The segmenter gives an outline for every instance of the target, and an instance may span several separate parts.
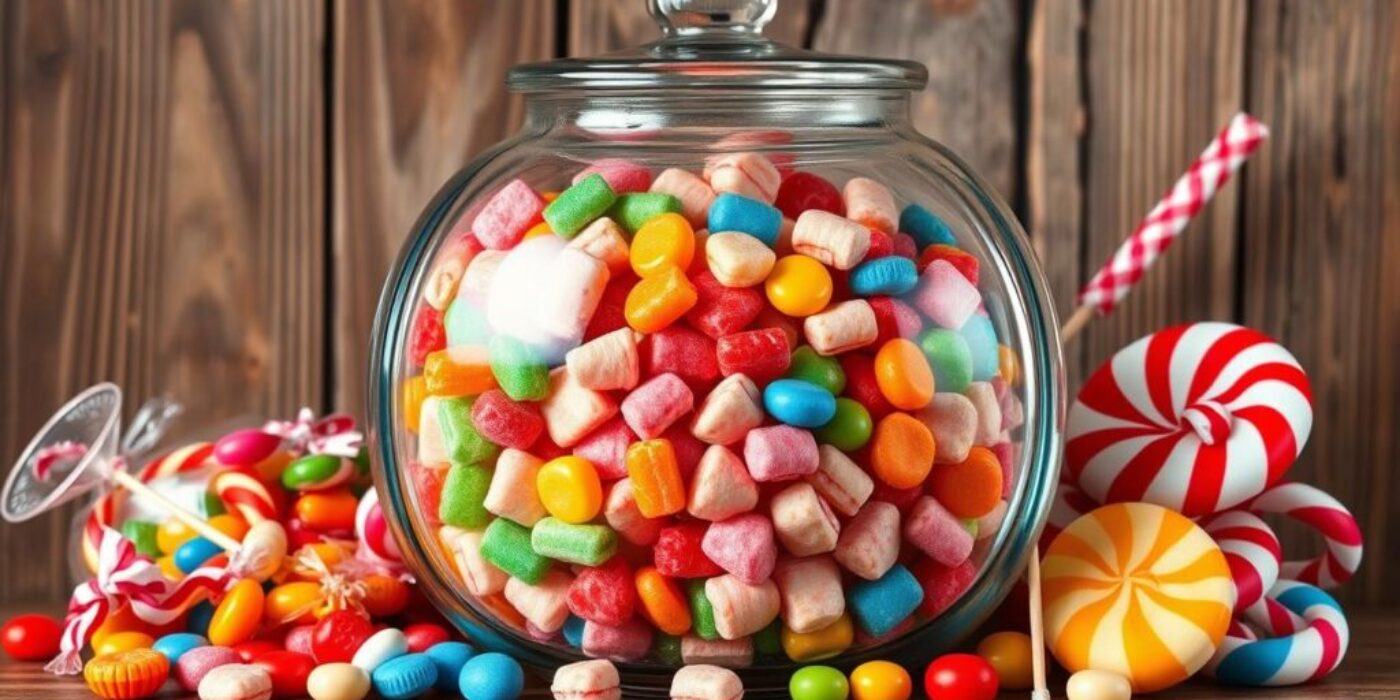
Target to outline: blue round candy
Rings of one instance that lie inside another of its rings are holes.
[[[422,653],[433,661],[437,668],[437,677],[435,688],[444,693],[456,693],[458,688],[458,681],[462,668],[475,653],[475,649],[466,643],[454,641],[439,642]]]
[[[780,379],[772,382],[765,388],[763,396],[765,408],[770,415],[780,422],[799,427],[810,428],[820,427],[831,421],[836,411],[836,401],[834,396],[827,390],[815,384],[801,380],[791,379]]]
[[[424,654],[419,653],[400,656],[384,662],[375,668],[371,675],[372,684],[378,694],[389,700],[401,700],[418,697],[427,693],[433,689],[438,679],[438,667],[433,659]]]
[[[562,633],[567,643],[577,648],[581,647],[584,631],[585,621],[581,618],[572,615],[567,618],[562,630]]]
[[[898,296],[913,290],[919,280],[918,271],[913,261],[901,256],[887,256],[866,261],[855,267],[847,278],[851,292],[858,296],[870,296],[881,295]]]
[[[186,618],[188,631],[197,635],[206,636],[213,616],[216,609],[211,602],[206,600],[197,604],[190,609]]]
[[[202,537],[196,537],[186,542],[177,549],[173,556],[174,563],[183,573],[190,573],[215,556],[223,552],[221,547],[213,542]]]
[[[208,639],[198,634],[186,632],[168,634],[155,641],[152,648],[166,657],[172,667],[183,654],[193,649],[209,645]]]
[[[459,679],[459,693],[472,700],[516,700],[522,692],[524,685],[524,673],[520,665],[511,657],[498,653],[485,653],[473,657],[463,666]]]

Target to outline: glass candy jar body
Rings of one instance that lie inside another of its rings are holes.
[[[829,663],[848,667],[876,657],[919,663],[956,643],[988,616],[1013,585],[1045,519],[1058,471],[1064,388],[1055,318],[1025,236],[998,197],[950,152],[917,133],[908,120],[909,91],[900,89],[763,86],[689,90],[569,89],[530,93],[522,132],[471,163],[445,185],[416,224],[385,287],[375,328],[370,409],[381,499],[407,561],[435,604],[474,641],[544,670],[586,657],[571,629],[541,630],[512,604],[543,597],[470,579],[481,566],[481,533],[497,515],[487,512],[444,529],[442,522],[465,517],[442,505],[441,484],[449,482],[450,499],[482,500],[500,474],[498,447],[472,453],[467,462],[420,460],[426,422],[450,420],[443,400],[459,401],[459,412],[474,409],[452,392],[477,393],[500,383],[488,378],[491,337],[540,331],[509,319],[536,314],[531,297],[559,298],[547,261],[532,265],[519,251],[548,247],[541,260],[555,260],[569,240],[548,229],[498,257],[492,267],[511,272],[512,280],[490,279],[469,267],[444,275],[491,198],[518,179],[540,194],[567,190],[576,174],[602,159],[621,159],[648,169],[654,178],[675,167],[721,188],[731,187],[714,174],[736,153],[756,154],[784,180],[799,172],[819,176],[840,190],[853,178],[869,178],[885,185],[899,210],[915,204],[934,217],[904,214],[857,254],[912,256],[923,271],[914,290],[853,291],[848,258],[817,250],[834,291],[822,312],[844,301],[899,299],[897,311],[878,318],[880,342],[834,353],[846,385],[825,387],[847,398],[881,382],[869,376],[892,337],[903,337],[928,363],[938,394],[958,394],[944,414],[974,404],[978,447],[997,455],[1005,484],[994,512],[962,522],[975,545],[963,564],[943,568],[916,544],[901,544],[898,566],[920,581],[921,608],[878,639],[854,608],[853,591],[864,580],[840,566],[847,618],[854,637]],[[752,660],[735,664],[752,694],[785,694],[787,679],[821,637],[769,631],[746,636]],[[432,329],[473,350],[457,358],[476,365],[477,387],[436,385],[437,398],[423,405],[428,383],[421,347],[428,317],[445,312],[452,330]],[[652,630],[650,649],[642,658],[619,663],[628,695],[663,695],[679,662],[640,601],[627,624]],[[937,490],[932,472],[912,487],[885,483],[870,446],[845,443],[846,453],[876,489],[866,500],[896,504],[900,532],[911,526]],[[720,377],[689,376],[654,349],[656,328],[640,335],[640,382],[647,383],[660,363],[681,377],[692,401],[659,439],[694,441],[694,421]],[[964,327],[942,328],[924,312],[930,265],[957,272],[981,296]],[[761,497],[750,510],[777,524],[779,569],[800,556],[830,557],[828,545],[795,545],[784,536],[773,497],[815,475],[757,484]],[[822,324],[778,314],[766,280],[753,285],[766,308],[739,331],[786,326],[789,351],[818,342]],[[526,342],[553,373],[567,373],[566,352],[623,322],[594,322],[591,311],[587,331]],[[614,303],[639,283],[632,266],[650,274],[661,261],[615,260],[597,309]],[[816,486],[821,510],[835,529],[851,529],[854,513]],[[664,325],[714,349],[714,327],[683,316]],[[681,270],[692,280],[715,266],[699,233]],[[627,543],[625,532],[618,553],[632,572],[654,564],[652,548]],[[557,446],[554,424],[527,451],[544,461],[579,448]],[[738,178],[755,198],[772,203],[765,172]],[[795,255],[790,219],[770,246],[776,259]],[[957,457],[964,432],[941,424],[931,429]],[[560,587],[583,568],[558,559],[549,565]],[[622,475],[594,464],[605,501]],[[932,405],[900,411],[927,427],[938,422]],[[704,529],[713,525],[682,508],[667,521]],[[964,353],[973,361],[946,377],[945,353]],[[628,389],[596,391],[604,403],[627,404]],[[799,428],[826,445],[843,442],[819,427]],[[696,487],[692,465],[679,479],[692,501]],[[691,626],[685,660],[695,662],[700,648]],[[753,382],[763,408],[772,376]],[[833,365],[807,349],[799,363]],[[748,460],[743,438],[731,444],[731,455]],[[610,530],[608,513],[582,518]],[[691,229],[702,232],[710,219],[691,215]],[[640,443],[646,428],[624,433],[628,443]],[[646,423],[622,409],[621,425]],[[477,310],[475,323],[461,321],[467,308]],[[492,295],[514,295],[512,303],[492,302]],[[768,410],[762,426],[782,424]],[[623,231],[623,240],[636,245],[635,231]],[[874,433],[885,429],[877,410]],[[683,599],[688,581],[675,580]],[[948,467],[942,454],[932,471]]]

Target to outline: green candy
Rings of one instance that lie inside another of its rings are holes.
[[[511,336],[497,336],[491,340],[489,347],[489,358],[492,372],[503,392],[511,399],[517,401],[538,401],[547,397],[549,386],[549,368],[529,345]]]
[[[479,552],[485,560],[510,575],[526,583],[533,585],[539,583],[550,568],[551,560],[536,553],[531,546],[531,530],[504,518],[496,518],[486,529],[481,540]]]
[[[756,652],[763,655],[777,655],[782,653],[781,636],[781,621],[776,619],[772,623],[755,633],[752,637],[753,644]]]
[[[346,479],[338,476],[342,469],[342,460],[338,456],[323,454],[308,454],[290,463],[284,470],[281,476],[281,482],[284,488],[294,491],[313,490],[331,487]]]
[[[661,634],[656,634],[653,648],[653,652],[662,663],[672,666],[677,666],[682,663],[681,646],[681,638],[676,636]]]
[[[442,432],[444,446],[450,461],[456,464],[475,464],[489,462],[499,454],[500,448],[485,438],[475,427],[471,417],[472,398],[468,397],[441,398],[438,402],[438,416]]]
[[[211,491],[206,491],[201,498],[199,504],[199,509],[201,514],[206,519],[227,513],[227,510],[218,494]]]
[[[715,621],[714,609],[705,592],[705,581],[701,579],[690,579],[687,583],[687,591],[691,612],[693,629],[696,635],[703,639],[712,641],[720,638]]]
[[[835,357],[825,357],[819,354],[813,348],[804,345],[792,353],[789,368],[785,376],[786,378],[802,380],[824,388],[834,395],[840,395],[846,386],[846,378],[843,370]]]
[[[850,692],[849,683],[845,675],[839,670],[829,666],[814,665],[801,668],[792,675],[789,685],[789,695],[794,700],[846,700]]]
[[[844,452],[850,452],[860,449],[870,440],[873,429],[872,419],[866,407],[856,400],[839,396],[836,400],[836,411],[833,417],[828,423],[812,432],[819,442],[831,445]]]
[[[491,336],[491,332],[484,311],[465,299],[457,298],[450,303],[443,316],[443,321],[447,346],[452,347],[463,345],[482,345],[487,343]]]
[[[618,542],[616,533],[609,526],[593,524],[572,524],[554,517],[546,517],[536,523],[531,536],[531,545],[536,554],[560,561],[588,566],[599,566],[611,558],[616,551]]]
[[[613,204],[617,196],[601,175],[595,173],[565,190],[544,209],[543,217],[557,235],[569,239],[573,237],[591,222],[604,214]]]
[[[491,471],[478,465],[462,464],[453,464],[443,484],[439,506],[439,517],[443,523],[462,528],[473,530],[484,528],[493,516],[483,505],[491,480]]]
[[[122,535],[134,544],[138,553],[151,558],[159,558],[162,554],[158,544],[157,534],[159,527],[157,523],[139,520],[125,520],[122,524],[121,529]]]
[[[971,536],[975,541],[980,531],[980,526],[978,520],[970,518],[964,518],[960,520],[962,526]]]
[[[927,358],[934,374],[936,391],[961,393],[972,380],[973,368],[971,350],[965,338],[957,332],[945,329],[935,329],[926,332],[919,338],[919,346]]]
[[[628,193],[620,196],[608,212],[608,216],[614,220],[630,234],[635,234],[648,220],[665,213],[682,213],[682,207],[679,199],[671,195],[656,193]]]

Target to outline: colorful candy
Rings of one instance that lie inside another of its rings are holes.
[[[927,666],[924,677],[924,689],[930,700],[995,700],[999,689],[998,677],[993,666],[980,656],[972,654],[947,654],[936,659]]]
[[[906,700],[912,695],[913,689],[912,681],[908,673],[903,667],[888,661],[877,660],[863,663],[853,670],[850,677],[850,684],[854,700]]]
[[[319,665],[307,677],[307,694],[314,700],[361,700],[368,695],[371,689],[370,677],[365,671],[349,663],[338,662]]]
[[[473,700],[514,700],[518,698],[524,686],[524,671],[515,660],[505,655],[497,653],[485,653],[471,657],[462,668],[458,681],[461,694]]]
[[[792,676],[789,683],[789,692],[792,700],[846,700],[850,691],[849,681],[839,670],[828,666],[812,665],[800,668]]]
[[[47,660],[58,654],[61,628],[58,622],[49,616],[35,613],[28,613],[15,616],[6,621],[0,629],[0,646],[11,659],[22,661],[34,661]]]
[[[408,653],[388,660],[374,668],[370,675],[374,690],[387,700],[402,700],[418,697],[431,691],[437,682],[437,667],[433,660],[423,654]]]
[[[267,700],[272,697],[273,691],[272,679],[265,669],[259,666],[244,664],[230,664],[213,669],[200,681],[198,692],[200,700]]]
[[[994,670],[999,687],[1008,690],[1024,690],[1032,687],[1032,661],[1031,638],[1026,633],[1011,631],[1004,631],[988,635],[977,645],[977,654],[985,660]]]
[[[158,691],[168,677],[170,664],[164,655],[149,649],[137,649],[96,656],[85,665],[83,675],[88,688],[97,696],[106,700],[130,700],[147,697]]]
[[[1066,685],[1066,694],[1069,700],[1130,700],[1132,696],[1132,687],[1128,680],[1121,675],[1113,672],[1090,669],[1085,669],[1071,675]]]

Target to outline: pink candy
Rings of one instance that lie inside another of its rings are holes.
[[[926,268],[912,297],[913,305],[940,326],[952,330],[960,330],[981,304],[981,293],[950,263],[945,260],[935,260]]]
[[[771,204],[775,199],[781,182],[782,176],[770,160],[763,156],[755,153],[734,153],[712,158],[707,161],[704,174],[713,190],[718,193],[724,192],[737,194]]]
[[[646,192],[652,183],[652,173],[649,168],[624,159],[604,158],[592,162],[589,166],[575,175],[571,182],[576,184],[593,174],[599,174],[615,193]]]
[[[962,394],[947,392],[937,392],[929,405],[919,411],[916,416],[929,428],[935,439],[935,461],[939,463],[957,463],[966,460],[971,448],[975,444],[978,426],[977,422],[978,414],[971,400]]]
[[[719,521],[750,511],[757,505],[759,498],[758,488],[742,461],[729,449],[721,445],[712,445],[704,453],[690,482],[687,510],[691,516],[704,520]]]
[[[784,425],[755,428],[747,433],[744,445],[744,459],[754,480],[760,482],[784,481],[810,475],[817,470],[819,463],[819,454],[816,442],[811,433],[802,429]]]
[[[705,583],[705,594],[713,606],[716,628],[723,639],[734,640],[749,636],[761,630],[777,618],[780,608],[780,597],[776,585],[768,578],[756,585],[747,584],[731,573],[708,579]]]
[[[666,373],[657,375],[638,387],[624,399],[621,405],[621,413],[630,428],[642,439],[652,439],[660,436],[676,421],[689,412],[693,406],[694,397],[689,387],[676,374]]]
[[[691,425],[691,433],[701,441],[717,445],[731,445],[744,438],[750,431],[763,423],[764,415],[759,390],[752,380],[742,374],[733,374],[722,380],[706,397],[697,410]]]
[[[216,667],[232,664],[241,664],[242,660],[238,653],[227,647],[215,646],[205,646],[189,650],[180,656],[175,666],[174,676],[182,688],[192,692],[197,690],[203,677]]]
[[[633,618],[617,626],[611,626],[592,621],[585,621],[581,646],[584,653],[591,658],[605,658],[610,660],[623,662],[639,660],[647,655],[653,639],[653,630],[646,622]]]
[[[834,510],[846,516],[854,516],[874,491],[875,485],[870,476],[841,451],[830,445],[820,445],[818,470],[805,478]]]
[[[916,502],[905,523],[904,534],[908,542],[937,562],[946,566],[955,566],[967,560],[971,554],[975,540],[958,518],[950,513],[931,496],[923,496]]]
[[[805,556],[829,552],[835,549],[840,531],[839,521],[810,484],[804,482],[791,485],[773,497],[770,506],[772,512],[773,524],[779,539],[787,551],[796,556]]]
[[[772,523],[764,515],[749,513],[711,524],[702,541],[702,549],[705,555],[726,571],[748,585],[759,585],[769,578],[776,564],[778,552]]]
[[[472,404],[471,415],[473,425],[485,438],[498,445],[524,450],[532,446],[545,429],[544,420],[531,404],[514,402],[503,391],[492,389],[478,396]]]
[[[786,626],[794,632],[799,634],[817,631],[831,625],[845,613],[845,596],[842,586],[840,572],[835,562],[827,555],[795,559],[786,559],[777,566],[774,580],[780,591],[781,605],[781,616]]]
[[[518,244],[528,228],[540,219],[546,203],[530,186],[519,178],[509,183],[488,201],[473,221],[472,230],[479,241],[487,248],[501,250],[511,248]]]
[[[890,570],[897,561],[900,550],[900,511],[895,505],[881,501],[872,501],[844,526],[834,553],[835,559],[850,572],[863,579],[877,580]]]
[[[549,394],[540,406],[551,441],[563,448],[571,447],[617,413],[617,406],[610,397],[582,386],[570,376],[566,368],[559,368],[551,371]]]
[[[715,192],[706,181],[684,169],[672,168],[660,173],[650,186],[650,192],[670,195],[676,197],[681,203],[683,213],[691,225],[699,229],[706,225],[708,218],[708,211],[716,196]]]

